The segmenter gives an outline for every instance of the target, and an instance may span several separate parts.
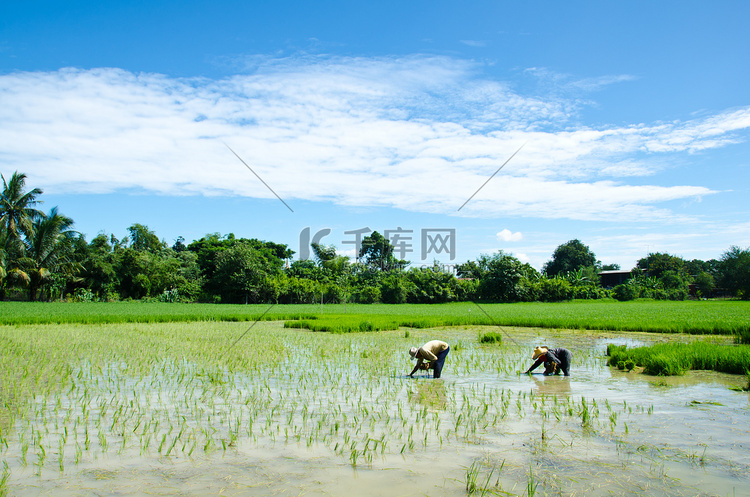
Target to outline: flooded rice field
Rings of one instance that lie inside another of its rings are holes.
[[[0,452],[2,459],[2,492],[8,495],[548,495],[603,495],[746,496],[750,487],[750,396],[736,388],[747,387],[747,378],[709,372],[694,372],[682,377],[654,377],[608,368],[604,355],[607,343],[636,345],[695,338],[652,334],[615,334],[535,329],[504,329],[503,345],[480,345],[480,328],[449,328],[338,335],[284,329],[282,323],[207,323],[35,326],[0,328],[0,337],[16,354],[39,354],[3,377]],[[570,377],[518,374],[530,366],[533,347],[542,344],[568,347],[574,356]],[[412,379],[408,349],[437,337],[452,345],[440,380],[419,372]],[[43,356],[48,368],[32,364]]]

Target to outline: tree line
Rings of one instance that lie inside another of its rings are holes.
[[[608,288],[602,287],[602,271],[621,269],[616,265],[602,265],[588,246],[576,239],[559,245],[541,271],[502,251],[457,265],[453,273],[436,261],[431,267],[409,267],[409,262],[396,258],[390,241],[376,231],[363,239],[357,262],[337,254],[334,246],[312,244],[313,260],[291,260],[295,252],[283,244],[213,233],[187,244],[181,236],[170,246],[144,225],[136,223],[128,228],[128,235],[122,239],[101,233],[89,241],[74,229],[74,221],[52,208],[47,214],[37,209],[43,190],[26,188],[26,174],[15,172],[7,182],[4,175],[0,205],[0,300],[55,300],[98,301],[139,300],[229,303],[376,303],[438,303],[475,300],[495,302],[554,301],[613,297],[622,300],[645,298],[682,300],[691,297],[711,297],[719,290],[729,296],[750,300],[750,250],[732,246],[717,260],[686,260],[667,253],[652,253],[639,260],[624,283]]]

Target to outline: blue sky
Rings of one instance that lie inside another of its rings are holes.
[[[89,239],[102,231],[122,237],[132,223],[145,224],[170,244],[180,235],[189,241],[215,231],[285,243],[298,252],[303,228],[332,230],[322,241],[352,256],[351,230],[409,230],[411,252],[404,255],[415,264],[458,263],[503,249],[540,269],[558,245],[576,237],[589,246],[603,263],[617,263],[627,270],[650,251],[667,252],[690,259],[719,258],[731,245],[750,246],[748,179],[750,175],[750,31],[746,29],[750,5],[745,1],[585,2],[420,1],[404,2],[279,1],[275,2],[48,2],[4,2],[0,7],[0,170],[6,178],[16,170],[27,173],[29,186],[43,188],[44,210],[57,205]],[[455,253],[431,251],[422,259],[422,231],[455,229]],[[273,191],[233,156],[230,146]]]

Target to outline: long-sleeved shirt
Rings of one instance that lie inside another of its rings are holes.
[[[544,362],[553,362],[562,368],[564,373],[568,375],[568,371],[570,364],[570,352],[564,348],[557,348],[555,349],[550,349],[543,355],[539,357],[527,371],[531,372]]]

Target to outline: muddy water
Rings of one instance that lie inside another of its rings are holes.
[[[312,352],[289,357],[282,367],[270,366],[224,378],[215,388],[185,360],[146,380],[132,380],[117,369],[89,380],[88,388],[99,404],[135,406],[126,420],[114,421],[111,411],[99,422],[95,410],[84,423],[77,392],[46,400],[48,412],[58,404],[58,415],[20,420],[1,455],[10,470],[9,495],[464,495],[473,482],[476,496],[485,490],[500,495],[707,495],[730,496],[750,495],[750,395],[729,388],[746,386],[747,379],[699,371],[679,378],[658,378],[613,370],[604,364],[603,352],[607,343],[639,344],[680,338],[645,334],[603,334],[541,330],[513,330],[502,347],[482,347],[476,343],[477,329],[412,330],[410,340],[403,340],[403,330],[389,334],[345,336],[314,334],[305,342]],[[422,342],[439,335],[454,345],[441,380],[405,376],[411,365],[404,356],[410,342]],[[529,355],[535,344],[569,347],[575,354],[571,377],[517,374],[530,365]],[[23,440],[50,440],[46,461],[39,465],[39,450],[32,445],[22,463]],[[153,441],[146,448],[139,418],[161,421],[153,430]],[[295,345],[278,325],[268,324],[289,348]],[[349,353],[323,353],[334,342]],[[172,377],[192,375],[197,379],[183,384]],[[92,440],[86,451],[82,429],[87,429]],[[60,435],[69,429],[60,458]],[[170,440],[178,440],[167,456]],[[128,431],[142,436],[122,437]]]

